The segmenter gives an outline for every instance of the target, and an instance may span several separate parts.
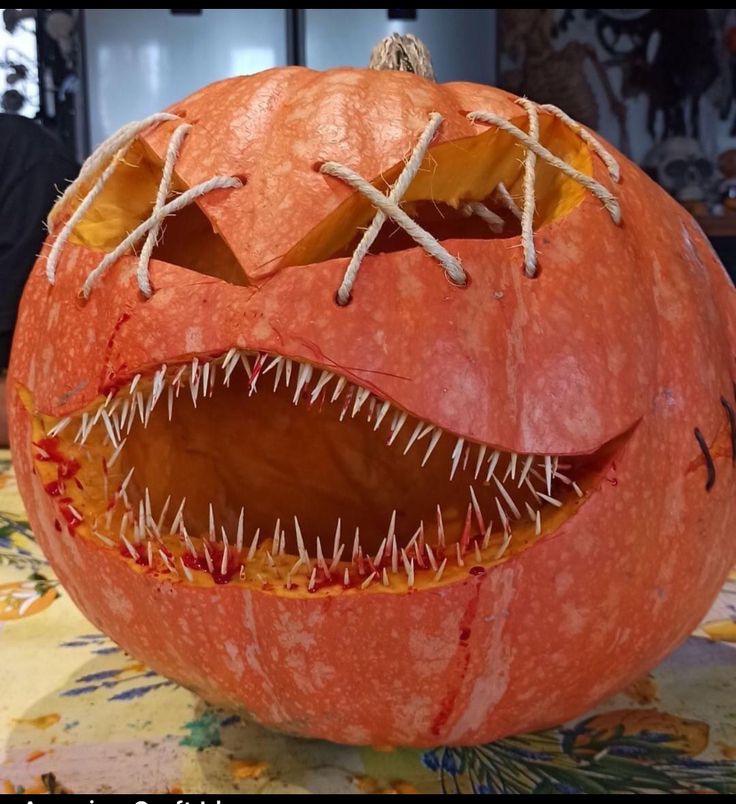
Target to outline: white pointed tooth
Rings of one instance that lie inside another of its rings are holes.
[[[94,536],[101,541],[108,547],[115,547],[115,542],[97,531],[93,531]]]
[[[538,509],[536,513],[535,524],[535,533],[538,537],[542,532],[541,519],[541,513]]]
[[[562,507],[563,503],[559,500],[551,496],[538,491],[539,497],[543,500],[558,508]]]
[[[243,547],[244,531],[244,509],[245,508],[241,507],[239,516],[238,520],[236,536],[236,549],[239,554],[241,553]]]
[[[229,539],[227,535],[227,532],[224,526],[221,526],[221,533],[223,541],[223,543],[226,547],[229,546]]]
[[[456,559],[458,567],[464,567],[465,565],[462,555],[462,552],[459,541],[456,545]]]
[[[482,557],[479,545],[477,539],[473,541],[474,547],[474,552],[475,558],[478,564],[482,563]]]
[[[512,479],[515,480],[516,478],[516,469],[518,457],[518,454],[512,451],[509,463],[510,474]]]
[[[174,387],[171,385],[169,385],[167,391],[167,414],[169,423],[172,419],[173,414],[174,394]]]
[[[409,542],[404,549],[408,555],[412,548],[416,546],[417,541],[422,533],[423,531],[423,527],[420,523],[420,526],[416,530]]]
[[[411,435],[403,452],[404,455],[406,455],[417,440],[424,427],[424,422],[419,421]]]
[[[285,386],[288,388],[290,384],[292,369],[292,361],[288,358],[284,360],[285,370]]]
[[[304,555],[307,562],[308,562],[308,554],[305,548],[304,542],[301,529],[298,520],[297,516],[295,514],[294,518],[295,532],[296,533],[297,549],[298,555]]]
[[[490,479],[496,475],[494,475],[500,456],[500,451],[496,450],[490,455],[489,462],[486,478],[486,482],[490,482]]]
[[[148,539],[146,546],[147,558],[147,562],[149,567],[153,567],[153,560],[152,541]]]
[[[139,557],[135,549],[134,548],[125,536],[121,536],[121,539],[128,552],[133,560],[137,561]]]
[[[333,546],[332,560],[334,564],[340,547],[341,535],[341,518],[338,518],[336,526],[335,537],[334,535]]]
[[[268,563],[270,568],[275,568],[276,564],[276,563],[272,554],[271,551],[267,550],[265,554]]]
[[[123,535],[127,532],[127,526],[129,517],[129,513],[125,512],[121,518],[119,529],[119,536],[122,540]]]
[[[320,537],[317,537],[317,544],[316,548],[317,564],[320,567],[325,571],[328,571],[328,567],[324,557],[324,554],[322,549]]]
[[[413,588],[415,584],[415,562],[413,557],[410,562],[408,574],[408,584],[409,588]]]
[[[471,500],[474,512],[479,526],[481,531],[485,531],[485,523],[476,494],[472,486],[469,486],[470,490]]]
[[[308,383],[313,371],[312,366],[309,364],[302,363],[299,367],[295,392],[292,400],[295,405],[298,404],[302,391]]]
[[[178,508],[171,526],[170,532],[173,534],[176,533],[183,522],[183,514],[186,501],[186,496],[181,501],[179,508]]]
[[[132,397],[138,384],[141,379],[141,374],[136,374],[132,381],[131,381],[128,393]]]
[[[275,374],[274,381],[273,391],[276,392],[280,383],[284,367],[284,362],[281,358],[279,360]]]
[[[370,392],[367,388],[358,387],[355,398],[352,410],[351,417],[355,417],[355,416],[361,409],[365,402],[370,396]]]
[[[547,494],[551,495],[552,478],[553,474],[552,461],[552,456],[546,455],[544,459],[546,480]]]
[[[275,525],[274,530],[272,541],[273,543],[272,550],[274,555],[278,554],[280,549],[281,541],[281,533],[280,518],[277,518]],[[284,536],[285,539],[285,533]]]
[[[464,442],[464,438],[458,438],[457,442],[452,454],[452,462],[450,474],[450,480],[452,480],[457,470],[462,453]]]
[[[404,570],[408,576],[410,569],[410,564],[407,553],[403,547],[401,550],[401,557]]]
[[[233,373],[237,367],[240,361],[240,356],[237,350],[231,350],[233,353],[233,357],[231,357],[227,364],[223,364],[224,371],[223,382],[224,386],[229,386],[230,380]]]
[[[482,549],[487,549],[490,543],[492,532],[492,523],[490,523],[487,528],[485,532],[482,545]]]
[[[246,375],[249,381],[251,380],[253,371],[250,364],[250,355],[245,351],[241,349],[239,357],[241,363],[246,373]]]
[[[160,533],[163,526],[164,520],[170,504],[171,499],[171,495],[168,495],[163,506],[159,517],[156,523],[156,530]]]
[[[214,574],[214,564],[210,553],[207,544],[207,542],[203,540],[202,542],[203,550],[204,551],[207,568],[210,574]]]
[[[572,482],[572,487],[578,497],[581,498],[585,495],[581,488],[576,482]]]
[[[134,403],[138,411],[138,416],[142,424],[145,424],[145,408],[142,391],[138,391],[135,396]]]
[[[383,558],[384,553],[388,538],[384,537],[374,559],[374,565],[379,566]]]
[[[439,582],[441,579],[447,564],[448,559],[446,557],[440,565],[440,566],[434,577],[434,582]]]
[[[117,448],[118,442],[112,423],[109,416],[103,408],[102,412],[102,416],[103,422],[111,443],[114,448]]]
[[[474,476],[477,481],[486,453],[487,449],[486,445],[481,445],[478,452],[478,456],[475,469]]]
[[[360,549],[359,536],[359,527],[356,527],[355,530],[352,553],[351,554],[351,559],[354,563],[358,555]]]
[[[121,494],[125,492],[127,486],[131,479],[134,472],[135,467],[131,467],[131,468],[121,484],[120,489]]]
[[[215,541],[216,539],[214,512],[212,503],[209,503],[209,523],[208,532],[210,541]]]
[[[536,512],[534,508],[532,508],[528,502],[524,503],[527,514],[531,522],[535,522],[536,516]]]
[[[505,488],[502,482],[499,481],[497,477],[494,476],[494,480],[501,494],[513,515],[517,519],[521,519],[521,513],[513,500]]]
[[[316,587],[316,574],[317,570],[316,565],[312,570],[308,584],[308,591],[314,591]]]
[[[346,567],[344,571],[343,581],[343,585],[346,587],[350,585],[350,576],[348,568]]]
[[[519,489],[523,485],[531,468],[534,459],[534,455],[528,455],[523,465],[522,469],[517,486]]]
[[[335,376],[331,371],[323,370],[311,393],[310,402],[314,403],[324,387]]]
[[[50,437],[54,437],[60,434],[69,424],[72,420],[71,417],[64,417],[59,421],[50,429],[48,434]]]
[[[346,545],[345,544],[341,544],[336,554],[333,557],[329,569],[330,572],[334,572],[338,565]]]
[[[388,445],[392,445],[403,427],[407,419],[408,415],[406,412],[402,412],[396,421],[396,425],[392,427],[392,432],[390,437],[388,441]]]
[[[565,485],[570,486],[572,485],[572,481],[570,477],[558,471],[555,471],[553,477],[561,480]]]
[[[496,553],[494,557],[495,560],[502,558],[508,547],[511,541],[512,536],[510,528],[504,531],[504,538],[501,545]]]
[[[187,370],[188,364],[183,364],[177,370],[171,383],[178,388],[181,384],[181,382],[184,372]]]
[[[439,428],[435,428],[421,463],[421,467],[425,466],[441,437],[443,431]]]
[[[381,577],[382,581],[382,584],[387,587],[391,584],[390,583],[388,573],[386,568],[383,568]]]
[[[374,431],[378,430],[382,421],[384,418],[390,407],[390,403],[388,401],[384,401],[381,405],[375,420],[374,427]]]
[[[194,578],[193,574],[189,567],[185,565],[183,558],[179,557],[179,562],[182,570],[187,581],[193,582]]]
[[[254,557],[256,553],[258,545],[260,532],[260,528],[258,528],[255,533],[250,545],[246,560],[251,561]]]
[[[438,503],[436,511],[437,515],[438,544],[438,546],[445,546],[445,535],[444,526],[441,509]]]
[[[237,350],[234,346],[228,350],[222,361],[221,365],[223,369],[227,369],[230,363],[237,360]]]
[[[378,572],[374,571],[363,581],[361,585],[361,589],[366,589],[374,580],[378,576]]]
[[[466,471],[470,453],[471,446],[470,444],[466,444],[463,455],[462,471]]]
[[[210,370],[210,364],[207,360],[203,365],[202,370],[202,387],[203,395],[206,395],[208,388],[209,384]]]
[[[198,554],[184,525],[182,525],[182,537],[185,545],[188,550],[194,559],[198,560],[199,558]]]
[[[252,396],[257,390],[257,382],[262,372],[263,367],[268,356],[266,352],[262,352],[257,355],[255,360],[252,372],[249,378],[249,396]]]
[[[107,464],[108,469],[112,468],[121,454],[127,440],[128,439],[123,439],[113,453],[110,458]]]
[[[85,434],[89,417],[89,413],[83,413],[81,419],[80,425],[78,430],[74,438],[75,443],[81,442],[82,444]]]
[[[339,377],[331,397],[330,402],[333,403],[338,400],[347,384],[347,379],[344,377]]]
[[[541,505],[541,501],[537,492],[530,480],[528,476],[525,481],[525,484],[532,494],[536,503]]]
[[[509,522],[508,517],[505,510],[502,505],[500,500],[495,496],[495,500],[499,514],[501,519],[502,525],[504,531],[508,530],[509,526]]]
[[[263,369],[262,374],[265,375],[273,369],[277,367],[283,360],[283,356],[277,355],[272,357],[272,358],[268,365]]]
[[[430,545],[426,543],[425,547],[431,569],[436,572],[438,568],[438,566],[435,558],[434,553]]]
[[[229,545],[225,537],[223,552],[220,569],[220,574],[224,576],[226,575],[228,570],[229,556]]]

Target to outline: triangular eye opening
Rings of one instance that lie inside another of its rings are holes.
[[[110,178],[76,226],[69,240],[97,251],[109,253],[132,231],[151,215],[162,174],[162,163],[141,141],[137,140],[131,144]],[[241,286],[249,284],[245,273],[234,254],[195,201],[173,215],[166,218],[159,232],[158,240],[151,257]],[[170,189],[177,194],[188,188],[175,174]],[[142,247],[142,240],[136,246],[136,251]]]
[[[152,253],[152,259],[156,259],[237,285],[244,286],[249,284],[247,277],[238,260],[222,238],[214,231],[211,223],[196,203],[192,203],[175,214],[167,218],[162,227],[158,242]]]

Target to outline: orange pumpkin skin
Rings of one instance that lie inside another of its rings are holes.
[[[488,126],[469,122],[464,114],[475,108],[518,117],[512,95],[470,84],[435,85],[411,75],[340,69],[319,75],[296,67],[223,82],[204,89],[175,107],[194,127],[177,163],[177,174],[190,186],[215,174],[246,176],[244,188],[205,195],[199,205],[236,255],[251,284],[241,287],[155,260],[151,264],[155,295],[146,301],[135,286],[133,257],[122,258],[82,304],[77,291],[101,255],[77,244],[64,247],[54,288],[46,282],[43,257],[35,266],[22,302],[9,375],[11,433],[18,481],[36,536],[68,592],[93,623],[135,656],[216,704],[245,708],[262,724],[289,732],[343,743],[417,746],[474,744],[573,718],[644,673],[684,639],[703,615],[736,557],[736,476],[722,397],[733,402],[736,350],[735,291],[697,226],[683,210],[631,163],[622,158],[621,225],[617,227],[590,195],[571,212],[536,232],[542,270],[534,281],[523,277],[518,240],[454,240],[444,243],[472,277],[467,289],[452,287],[421,248],[367,257],[347,308],[333,302],[348,258],[282,268],[278,260],[352,192],[313,169],[316,163],[335,158],[370,178],[403,159],[434,110],[445,118],[436,143],[482,134]],[[396,594],[378,588],[292,598],[234,584],[203,588],[135,571],[118,552],[68,532],[34,470],[30,446],[32,418],[15,389],[30,389],[36,410],[58,417],[80,410],[119,380],[161,364],[227,352],[233,346],[276,353],[330,368],[417,416],[457,435],[519,453],[583,454],[631,431],[607,476],[572,517],[527,549],[476,574],[468,572],[446,584]],[[717,483],[706,493],[706,464],[692,432],[699,428],[713,455]],[[171,127],[166,123],[144,137],[162,159]],[[594,159],[594,177],[610,185],[603,167]]]

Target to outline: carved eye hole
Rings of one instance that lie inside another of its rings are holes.
[[[70,236],[70,241],[100,252],[111,252],[132,231],[150,216],[161,180],[162,164],[140,141],[134,141],[109,180]],[[237,259],[221,236],[215,232],[210,221],[194,201],[175,214],[166,218],[151,256],[156,259],[237,285],[248,285],[247,278]],[[171,185],[172,193],[181,193],[187,188],[175,173]],[[86,188],[80,195],[86,195]]]

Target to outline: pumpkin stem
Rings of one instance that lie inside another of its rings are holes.
[[[412,34],[401,35],[396,32],[383,39],[373,48],[368,65],[369,69],[384,70],[392,70],[410,72],[433,81],[435,77],[430,53],[428,48],[422,41]]]

